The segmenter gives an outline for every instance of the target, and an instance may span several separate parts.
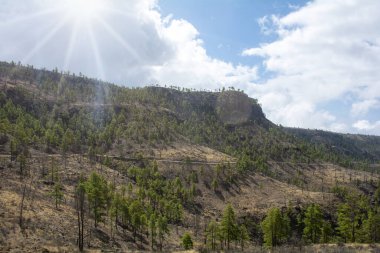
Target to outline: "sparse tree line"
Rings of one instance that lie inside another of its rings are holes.
[[[372,202],[367,196],[350,193],[345,195],[343,201],[337,208],[335,212],[330,213],[324,210],[317,204],[311,204],[303,209],[290,206],[282,208],[273,207],[269,209],[260,224],[259,228],[253,228],[242,223],[238,223],[233,209],[231,205],[227,205],[220,222],[213,220],[209,222],[205,232],[207,249],[214,251],[233,248],[242,250],[254,240],[257,242],[262,240],[265,247],[270,248],[285,245],[303,245],[321,243],[380,243],[380,184],[372,198]],[[256,238],[261,235],[262,233],[262,238]]]
[[[136,244],[143,244],[144,238],[148,238],[151,249],[161,250],[170,231],[169,225],[181,225],[184,208],[191,206],[196,192],[195,185],[198,181],[197,173],[190,173],[184,182],[177,178],[170,180],[165,179],[158,171],[156,163],[143,167],[132,166],[125,171],[130,180],[128,184],[120,187],[108,182],[105,178],[96,173],[91,174],[88,179],[80,179],[76,192],[76,205],[78,221],[78,246],[83,249],[85,234],[84,221],[85,217],[91,217],[95,228],[101,222],[109,224],[111,234],[130,231]],[[265,246],[274,247],[284,244],[304,243],[353,242],[366,242],[371,243],[380,241],[380,187],[376,190],[373,196],[358,195],[342,187],[333,190],[342,201],[335,213],[323,212],[319,206],[314,204],[309,206],[304,210],[297,210],[291,206],[285,209],[271,208],[260,225],[260,233],[252,233],[252,228],[243,223],[238,223],[232,206],[228,205],[220,222],[212,221],[208,224],[205,234],[206,238],[205,245],[209,250],[239,248],[243,249],[262,233]],[[64,197],[56,165],[52,159],[50,175],[53,183],[51,194],[57,208]],[[236,171],[228,163],[215,166],[215,175],[235,175]],[[190,234],[185,234],[182,238],[182,244],[184,248],[191,248],[194,244]],[[25,167],[28,162],[17,155],[20,166]],[[248,162],[243,159],[236,166],[244,166]]]
[[[192,204],[194,193],[189,184],[185,182],[184,183],[177,177],[171,180],[163,178],[157,171],[157,166],[154,162],[153,165],[142,168],[132,166],[127,171],[127,175],[132,180],[128,184],[117,187],[113,184],[108,182],[104,177],[96,173],[92,173],[87,179],[81,178],[76,189],[76,206],[78,221],[78,244],[80,249],[83,250],[84,232],[84,222],[85,216],[92,218],[94,228],[98,227],[99,223],[104,223],[108,225],[112,238],[115,233],[125,234],[128,230],[132,233],[133,241],[138,245],[143,245],[146,237],[152,250],[162,250],[166,237],[170,233],[169,224],[176,226],[180,226],[182,222],[184,206]]]
[[[232,206],[228,204],[225,209],[222,217],[220,222],[216,222],[215,220],[211,220],[208,224],[205,233],[206,240],[205,240],[207,248],[213,251],[221,249],[225,249],[230,250],[234,245],[234,248],[239,247],[244,250],[250,240],[250,236],[246,227],[245,224],[239,224],[234,210]]]
[[[318,204],[311,204],[303,210],[297,210],[291,206],[283,209],[275,208],[269,209],[266,216],[261,225],[264,236],[264,244],[268,247],[274,247],[283,244],[292,244],[325,243],[337,242],[350,243],[376,243],[380,242],[380,184],[371,199],[367,196],[347,192],[342,196],[342,203],[338,205],[336,211],[331,210],[324,212]]]
[[[168,235],[170,233],[169,224],[176,225],[181,225],[184,210],[183,205],[187,205],[192,198],[191,188],[187,190],[178,177],[173,180],[166,180],[160,176],[154,164],[152,167],[142,168],[132,167],[127,171],[130,178],[135,180],[136,184],[129,183],[128,185],[117,188],[112,184],[107,182],[104,177],[94,172],[86,179],[81,177],[75,191],[75,205],[77,213],[78,235],[77,241],[80,250],[84,249],[85,233],[85,216],[91,217],[93,221],[92,227],[96,228],[100,223],[109,224],[111,234],[131,232],[133,236],[133,241],[138,245],[143,245],[144,237],[146,237],[152,250],[162,250]],[[225,208],[220,224],[213,220],[208,224],[205,233],[207,247],[211,250],[222,249],[231,249],[233,244],[244,249],[249,242],[250,238],[248,231],[244,224],[238,224],[236,215],[231,205]],[[189,233],[185,233],[182,237],[180,244],[186,249],[193,249],[193,239]]]
[[[380,242],[380,187],[378,187],[373,196],[369,197],[351,192],[347,190],[337,195],[342,201],[335,211],[331,210],[324,210],[317,204],[311,204],[304,208],[291,206],[280,208],[274,207],[268,210],[259,227],[254,227],[237,217],[232,205],[228,204],[225,209],[220,220],[213,219],[207,223],[204,233],[204,240],[201,247],[211,251],[237,249],[244,250],[255,242],[263,242],[264,246],[269,248],[284,245],[303,245],[321,243],[343,242],[376,243]],[[128,169],[127,175],[134,183],[119,187],[107,182],[103,177],[95,173],[91,174],[87,180],[81,179],[76,189],[76,206],[78,214],[78,224],[82,224],[84,215],[88,215],[94,221],[93,226],[97,227],[100,222],[108,221],[111,233],[123,233],[130,231],[136,244],[142,245],[145,237],[147,238],[151,249],[161,250],[167,237],[170,233],[169,224],[181,226],[184,209],[192,200],[191,182],[195,182],[195,177],[190,175],[186,181],[187,189],[178,177],[172,180],[166,180],[158,173],[156,164],[144,168],[132,167]],[[192,249],[196,239],[192,237],[191,233],[186,233],[182,236],[180,244],[186,249]],[[78,241],[83,243],[83,226],[78,225]]]

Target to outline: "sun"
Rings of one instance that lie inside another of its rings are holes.
[[[89,22],[103,14],[106,8],[106,0],[66,0],[63,5],[62,7],[64,12],[68,17],[70,19],[77,21],[85,22]]]

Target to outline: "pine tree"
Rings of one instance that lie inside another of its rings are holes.
[[[149,223],[149,232],[151,239],[151,249],[153,252],[154,248],[156,233],[156,227],[157,229],[156,224],[157,224],[156,221],[156,216],[157,215],[153,214],[150,216]]]
[[[130,224],[131,216],[129,211],[129,207],[130,203],[129,202],[126,198],[122,198],[121,207],[121,219],[124,226],[123,225],[123,230],[125,230],[125,226]]]
[[[237,239],[238,228],[237,225],[236,220],[235,213],[231,205],[232,204],[228,204],[224,211],[221,223],[221,230],[223,233],[225,237],[227,244],[227,249],[230,249],[230,242]]]
[[[250,237],[247,229],[245,225],[244,224],[239,227],[239,237],[238,237],[240,242],[241,250],[244,251],[245,242],[249,241]]]
[[[61,203],[64,197],[64,195],[62,189],[62,185],[60,182],[59,174],[57,169],[52,163],[52,178],[54,185],[52,191],[51,190],[50,195],[55,201],[55,206],[57,210],[60,203]]]
[[[173,221],[177,223],[177,224],[181,222],[183,217],[183,206],[179,203],[175,204],[174,202],[174,208]]]
[[[18,152],[18,144],[16,140],[11,140],[10,143],[10,151],[11,155],[10,158],[11,162],[15,160],[16,160]]]
[[[110,213],[111,223],[111,227],[113,222],[114,222],[116,229],[117,227],[117,222],[122,212],[122,207],[123,197],[121,193],[117,192],[113,195],[113,197],[111,203]]]
[[[78,231],[78,246],[80,251],[82,252],[84,247],[84,225],[85,205],[85,193],[86,189],[85,186],[84,181],[81,177],[76,188],[75,195],[75,201],[76,205],[75,205],[77,213]]]
[[[143,212],[143,206],[142,206],[140,201],[138,200],[133,200],[129,207],[129,214],[131,219],[131,223],[133,231],[133,237],[135,242],[136,240],[137,233],[141,225],[141,216]]]
[[[169,230],[166,217],[160,216],[159,216],[156,223],[157,231],[157,235],[159,239],[160,243],[159,245],[160,247],[160,251],[162,251],[163,244],[164,238],[165,240],[165,235],[169,233]]]
[[[332,236],[334,231],[333,230],[331,226],[330,222],[326,221],[323,221],[322,225],[321,234],[321,242],[324,243],[329,243],[330,241],[331,236]]]
[[[304,223],[305,225],[303,233],[304,237],[311,241],[313,243],[317,243],[319,240],[321,234],[323,221],[323,217],[319,206],[315,204],[311,204],[307,209],[305,214]]]
[[[218,230],[218,224],[214,221],[216,220],[212,220],[208,225],[206,231],[206,236],[208,243],[209,245],[210,243],[211,248],[213,251],[216,250],[216,242]]]
[[[280,245],[283,240],[286,239],[288,231],[290,226],[288,218],[281,214],[281,212],[278,208],[274,207],[274,208],[269,209],[267,216],[261,224],[264,235],[264,242],[267,247],[272,247]]]
[[[214,192],[217,190],[218,186],[218,181],[215,179],[214,178],[211,184],[211,186]]]
[[[85,185],[89,204],[94,216],[94,226],[97,227],[98,222],[102,221],[102,217],[106,208],[106,206],[108,198],[108,186],[106,181],[103,177],[98,174],[94,172],[90,175],[90,176]]]
[[[224,246],[226,239],[224,232],[222,230],[220,225],[218,226],[217,227],[217,232],[216,230],[217,234],[216,232],[217,240],[218,240],[220,245],[220,249],[223,250],[224,248]]]
[[[380,216],[379,209],[377,212],[373,211],[368,212],[368,217],[363,223],[363,228],[365,237],[365,241],[369,243],[379,243],[380,241]]]
[[[62,189],[61,191],[62,185],[60,182],[55,182],[52,192],[49,194],[54,198],[55,202],[55,206],[57,210],[59,205],[62,201],[64,196]]]
[[[140,216],[140,223],[139,227],[140,233],[140,243],[142,248],[143,241],[144,231],[145,231],[147,226],[148,226],[148,221],[147,217],[145,213],[142,213]]]
[[[338,229],[340,236],[344,239],[344,243],[349,241],[354,242],[355,240],[355,230],[357,225],[357,220],[353,211],[347,203],[343,204],[341,204],[338,209],[338,226],[337,231]]]
[[[185,250],[189,250],[193,248],[193,242],[190,234],[186,232],[181,239],[181,245],[183,246]]]
[[[17,160],[19,163],[20,176],[23,177],[25,172],[26,163],[26,159],[25,155],[21,153],[21,154],[17,156]]]
[[[377,187],[376,192],[375,190],[374,197],[375,205],[378,207],[380,207],[380,182],[379,180]]]
[[[63,135],[61,143],[61,148],[62,156],[64,160],[64,166],[66,170],[67,156],[66,158],[67,152],[71,147],[74,141],[74,135],[71,129],[67,129]]]

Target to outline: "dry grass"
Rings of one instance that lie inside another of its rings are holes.
[[[154,149],[154,156],[162,159],[179,160],[183,160],[190,157],[190,160],[210,162],[221,162],[236,161],[233,157],[223,153],[204,146],[198,145],[194,145],[181,143],[177,143],[163,149]]]
[[[85,158],[76,155],[68,157],[66,170],[62,159],[58,156],[35,158],[29,161],[29,175],[24,180],[20,180],[15,163],[10,168],[8,160],[3,159],[0,163],[4,169],[0,170],[0,252],[72,252],[76,250],[76,216],[74,206],[74,187],[80,175],[88,176],[92,171],[96,171],[119,186],[128,182],[128,178],[124,177],[122,173],[99,164],[93,164]],[[371,173],[353,171],[338,167],[324,166],[311,167],[303,166],[288,166],[271,164],[271,171],[277,175],[273,178],[265,176],[259,173],[251,173],[239,176],[232,184],[222,183],[227,177],[221,174],[220,179],[221,183],[215,193],[210,186],[212,179],[216,177],[213,165],[207,164],[202,165],[159,162],[159,169],[166,177],[171,178],[178,176],[185,180],[192,170],[198,175],[197,192],[195,209],[191,212],[185,212],[183,226],[179,227],[171,226],[171,233],[168,237],[166,251],[180,250],[179,239],[186,231],[191,232],[197,247],[203,240],[203,229],[206,222],[213,217],[219,218],[227,203],[232,203],[239,215],[254,214],[263,216],[267,208],[274,206],[283,207],[290,203],[303,205],[314,202],[332,208],[337,201],[331,193],[325,193],[337,183],[355,189],[356,179],[363,180],[370,177]],[[215,161],[222,162],[232,158],[219,152],[200,146],[179,145],[160,151],[164,157],[177,158],[189,157],[194,160]],[[91,239],[86,239],[94,250],[103,248],[112,249],[119,249],[125,252],[140,247],[130,241],[131,234],[118,231],[115,236],[115,244],[111,241],[104,241],[95,231],[91,230]],[[53,187],[45,183],[50,181],[49,170],[52,158],[59,169],[59,173],[64,189],[65,201],[57,210],[49,194]],[[343,249],[349,251],[335,251],[337,246],[316,246],[305,248],[305,252],[380,252],[371,250],[370,245],[353,249],[363,251],[350,251],[353,246],[349,245]],[[21,194],[24,183],[28,186],[25,200],[24,219],[25,226],[22,230],[18,224]],[[307,187],[300,187],[295,184],[289,183],[287,179],[299,175],[307,182]],[[107,236],[111,235],[108,220],[104,224],[100,224],[99,231]],[[125,168],[129,166],[129,162],[114,161]],[[292,248],[283,248],[280,252],[297,252]],[[87,219],[86,224],[87,229],[92,226],[92,221]],[[252,252],[260,252],[261,248],[252,248]],[[149,246],[145,243],[143,248],[148,250]],[[321,192],[323,183],[326,192]],[[47,174],[43,176],[43,166]],[[351,173],[351,183],[347,177]]]

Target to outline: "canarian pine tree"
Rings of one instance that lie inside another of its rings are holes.
[[[235,213],[231,205],[232,204],[228,204],[225,209],[223,215],[220,227],[223,234],[227,243],[227,249],[230,249],[230,245],[231,241],[236,240],[238,235],[238,226],[237,226]]]
[[[287,236],[287,234],[289,230],[290,225],[289,224],[289,219],[285,216],[287,215],[282,215],[280,210],[278,208],[274,207],[274,208],[269,209],[267,216],[261,224],[264,235],[264,242],[267,247],[272,247],[280,245]]]
[[[102,218],[105,213],[108,195],[108,185],[106,180],[100,175],[94,172],[90,176],[85,185],[88,201],[94,217],[94,225],[96,228],[98,224],[102,219]]]
[[[315,204],[311,204],[307,209],[305,213],[304,223],[305,227],[304,226],[303,234],[305,238],[313,243],[317,243],[319,240],[321,235],[323,222],[323,216],[321,211],[319,205]]]

